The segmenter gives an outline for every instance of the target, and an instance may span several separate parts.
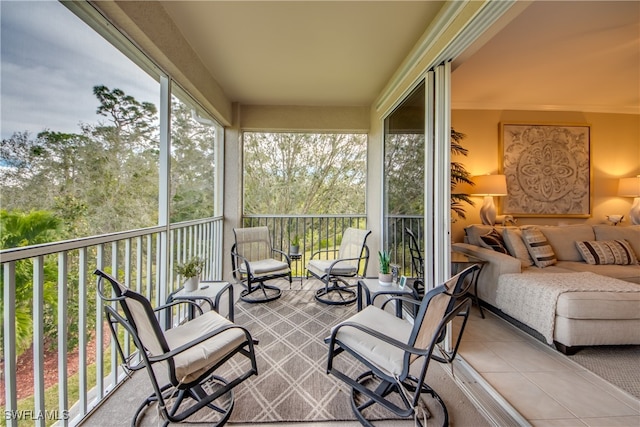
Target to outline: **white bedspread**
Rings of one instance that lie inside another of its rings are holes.
[[[504,274],[499,277],[496,295],[496,303],[499,309],[510,316],[541,333],[549,344],[553,344],[556,309],[558,299],[561,294],[567,292],[640,292],[640,287],[636,284],[587,272],[577,272],[575,273],[566,273]]]

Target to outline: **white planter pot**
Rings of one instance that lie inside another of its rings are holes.
[[[194,291],[198,289],[200,280],[199,276],[195,276],[195,277],[188,278],[184,283],[184,287],[185,291],[190,292]]]
[[[379,273],[379,282],[381,286],[390,286],[392,283],[392,274],[390,273],[387,274]]]

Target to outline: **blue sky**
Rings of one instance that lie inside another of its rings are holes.
[[[111,89],[120,88],[140,101],[147,101],[158,105],[159,92],[157,83],[64,6],[56,1],[12,1],[0,0],[0,118],[0,129],[2,138],[7,138],[17,131],[29,131],[33,136],[45,129],[63,132],[79,132],[79,122],[95,124],[102,118],[95,113],[98,103],[92,92],[92,88],[97,85],[105,85]]]

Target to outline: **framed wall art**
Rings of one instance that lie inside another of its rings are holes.
[[[562,217],[576,217],[583,218],[591,216],[591,187],[590,126],[585,124],[567,125],[500,123],[500,142],[502,158],[501,168],[507,182],[507,194],[502,201],[502,213],[515,216]]]

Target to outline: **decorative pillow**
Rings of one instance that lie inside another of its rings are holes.
[[[624,265],[634,265],[638,263],[634,253],[629,243],[625,240],[609,240],[607,241],[577,241],[576,245],[582,256],[588,264],[597,265],[607,264]]]
[[[553,249],[542,232],[536,227],[531,227],[522,229],[523,240],[532,259],[536,266],[542,268],[555,264],[557,260]]]
[[[522,238],[522,231],[517,228],[505,228],[502,235],[506,249],[510,255],[520,260],[522,267],[528,267],[534,264],[525,245]]]
[[[505,254],[509,254],[505,247],[503,239],[500,233],[495,229],[487,234],[480,236],[480,239],[493,250]]]

